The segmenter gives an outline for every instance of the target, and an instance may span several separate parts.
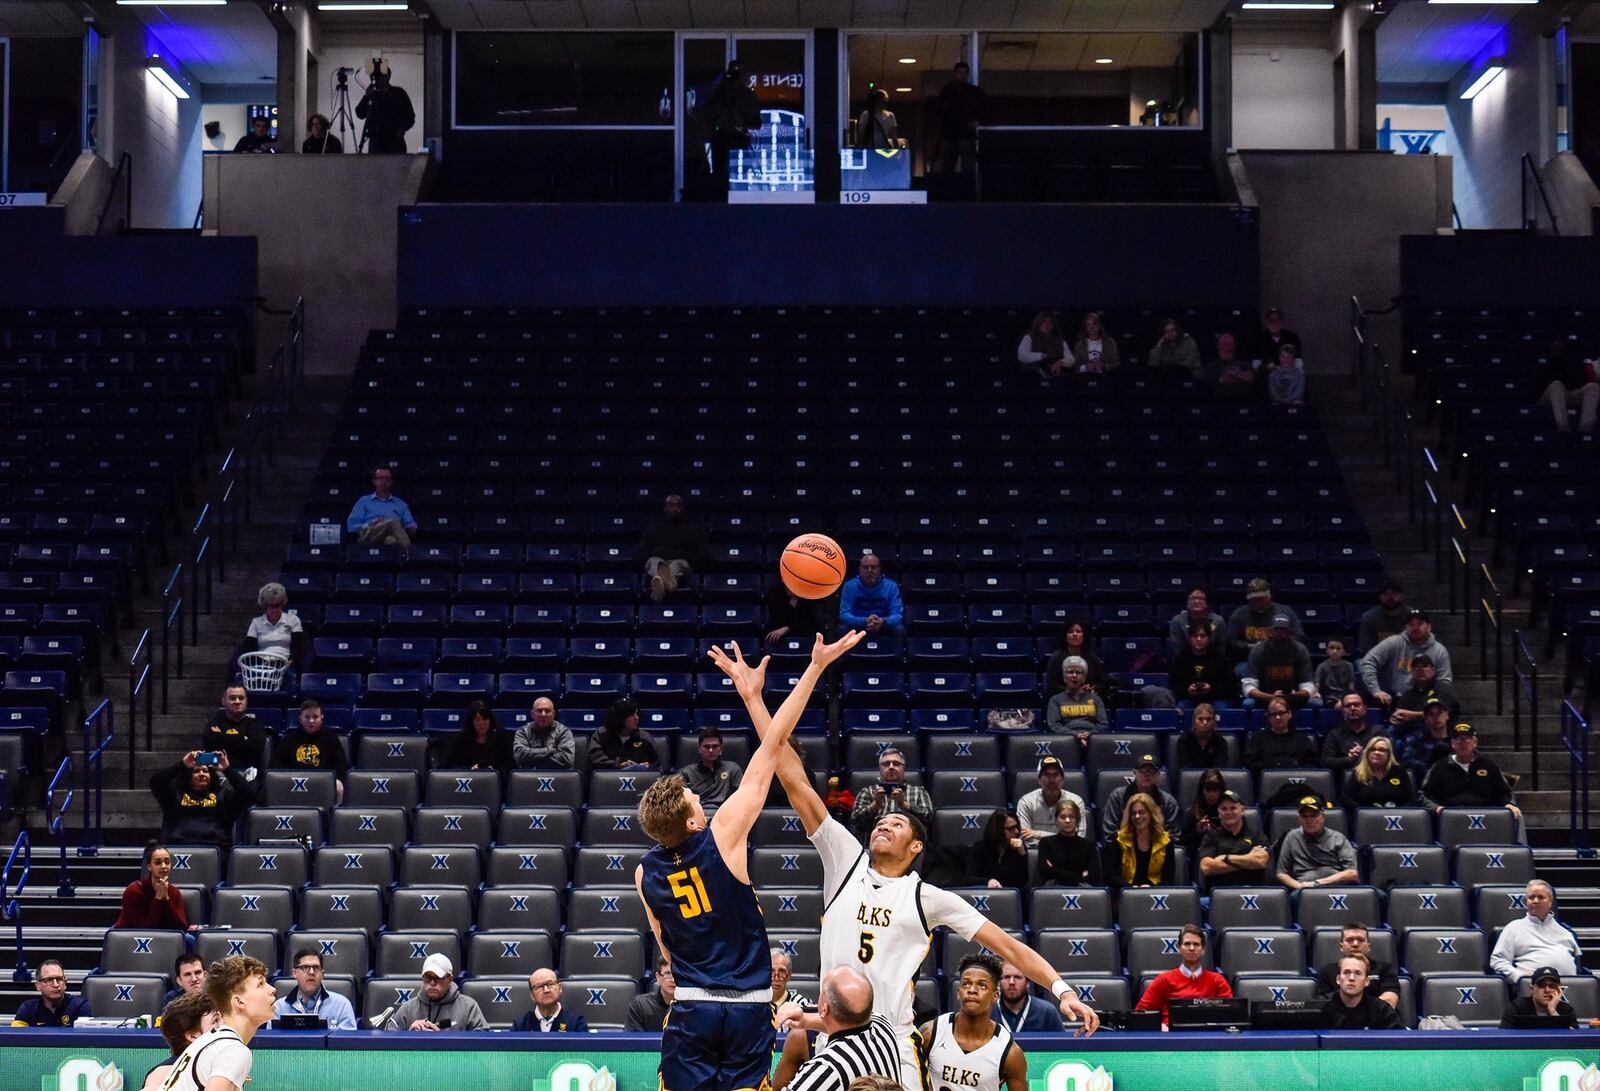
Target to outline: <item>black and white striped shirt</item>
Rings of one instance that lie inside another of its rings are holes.
[[[881,1015],[873,1014],[866,1025],[830,1034],[826,1044],[813,1057],[800,1067],[786,1091],[847,1091],[849,1084],[860,1077],[875,1075],[899,1080],[901,1071],[900,1050],[892,1027]]]

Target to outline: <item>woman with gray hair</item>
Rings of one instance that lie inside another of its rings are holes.
[[[1086,745],[1090,733],[1107,729],[1108,723],[1105,705],[1101,697],[1087,685],[1088,665],[1083,657],[1068,654],[1062,661],[1062,688],[1050,698],[1046,712],[1047,729],[1054,734],[1076,734],[1081,745]]]
[[[305,635],[301,621],[295,613],[286,610],[288,593],[282,583],[270,582],[261,587],[258,593],[258,603],[263,612],[250,622],[239,653],[258,652],[283,658],[291,668],[300,658],[304,649]]]

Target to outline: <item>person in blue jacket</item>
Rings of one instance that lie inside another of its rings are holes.
[[[901,636],[905,635],[904,608],[898,583],[883,576],[881,559],[875,554],[867,553],[860,558],[857,576],[845,582],[841,592],[839,616],[841,627],[864,630],[869,635],[883,634]]]
[[[533,1007],[513,1024],[513,1031],[544,1033],[583,1033],[589,1030],[584,1015],[580,1012],[568,1012],[561,1006],[562,984],[554,970],[547,968],[538,968],[530,975],[529,986]]]
[[[417,531],[418,525],[406,503],[392,494],[393,474],[392,468],[384,463],[373,467],[372,474],[373,492],[357,499],[347,519],[346,531],[357,536],[360,542],[391,543],[406,547]]]
[[[54,959],[43,961],[38,967],[35,985],[39,995],[23,1001],[10,1024],[15,1027],[51,1028],[72,1026],[76,1019],[92,1016],[88,1002],[81,996],[67,996],[67,982],[62,964]]]

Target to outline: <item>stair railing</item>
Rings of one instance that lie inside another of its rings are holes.
[[[25,891],[31,872],[31,839],[27,830],[22,830],[15,840],[4,866],[0,871],[0,920],[14,922],[16,959],[11,979],[18,983],[29,983],[32,979],[26,960],[23,939],[21,894]],[[20,859],[21,865],[13,884],[13,873]]]

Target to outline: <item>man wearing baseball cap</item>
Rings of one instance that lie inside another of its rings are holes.
[[[1059,758],[1051,753],[1039,758],[1036,774],[1039,787],[1025,794],[1017,801],[1016,812],[1022,835],[1030,845],[1036,845],[1040,839],[1055,834],[1055,814],[1062,800],[1069,800],[1076,804],[1082,817],[1087,818],[1086,804],[1080,796],[1063,788],[1065,769]],[[1080,837],[1092,836],[1085,830],[1086,822],[1080,821],[1078,833]]]
[[[1406,689],[1395,696],[1388,719],[1391,725],[1401,728],[1413,728],[1421,721],[1427,704],[1432,701],[1439,701],[1447,705],[1453,719],[1460,711],[1460,701],[1453,685],[1438,679],[1437,670],[1430,655],[1420,653],[1411,660],[1409,681]]]
[[[1114,840],[1120,827],[1127,800],[1134,794],[1143,793],[1149,795],[1161,809],[1166,828],[1171,832],[1179,827],[1179,805],[1177,799],[1158,785],[1161,769],[1160,763],[1153,754],[1144,754],[1137,757],[1131,783],[1121,784],[1111,792],[1101,812],[1102,832],[1105,841]]]
[[[1291,706],[1321,708],[1322,702],[1316,688],[1308,649],[1295,636],[1293,622],[1290,616],[1280,610],[1271,620],[1267,638],[1251,646],[1244,669],[1240,687],[1248,706],[1280,697],[1290,702]]]
[[[1422,788],[1424,803],[1437,814],[1445,806],[1503,806],[1520,820],[1521,811],[1512,801],[1512,790],[1495,763],[1480,753],[1475,728],[1468,722],[1457,722],[1448,728],[1451,756],[1438,760],[1429,771]]]
[[[1218,820],[1202,839],[1199,851],[1199,869],[1204,889],[1208,891],[1217,886],[1247,886],[1264,885],[1268,880],[1269,851],[1259,832],[1249,829],[1245,822],[1245,807],[1241,797],[1231,789],[1222,791],[1218,805]]]
[[[1258,577],[1250,580],[1246,588],[1246,604],[1235,609],[1229,616],[1226,633],[1228,654],[1232,662],[1237,664],[1245,661],[1254,645],[1267,638],[1274,619],[1281,615],[1288,619],[1292,635],[1298,640],[1303,638],[1303,627],[1297,614],[1290,608],[1272,601],[1270,585],[1265,578]]]
[[[1308,792],[1296,801],[1300,827],[1290,831],[1284,836],[1278,851],[1277,880],[1292,891],[1313,887],[1346,885],[1359,883],[1356,852],[1345,835],[1326,827],[1325,802],[1318,793]]]
[[[444,954],[436,952],[427,957],[422,966],[421,989],[397,1009],[386,1025],[387,1029],[405,1029],[413,1031],[474,1031],[491,1029],[477,1001],[460,992],[454,981],[452,962]]]
[[[1380,704],[1388,708],[1394,701],[1394,694],[1404,692],[1410,685],[1412,661],[1419,655],[1427,656],[1435,670],[1436,681],[1453,683],[1453,674],[1449,651],[1432,634],[1431,617],[1426,610],[1413,608],[1409,613],[1404,631],[1380,641],[1359,659],[1357,670],[1364,686]]]
[[[1529,996],[1516,998],[1505,1011],[1500,1026],[1504,1029],[1515,1029],[1517,1017],[1537,1017],[1550,1019],[1552,1026],[1577,1027],[1576,1010],[1564,999],[1560,973],[1553,966],[1543,966],[1534,970],[1531,975],[1531,991]]]

